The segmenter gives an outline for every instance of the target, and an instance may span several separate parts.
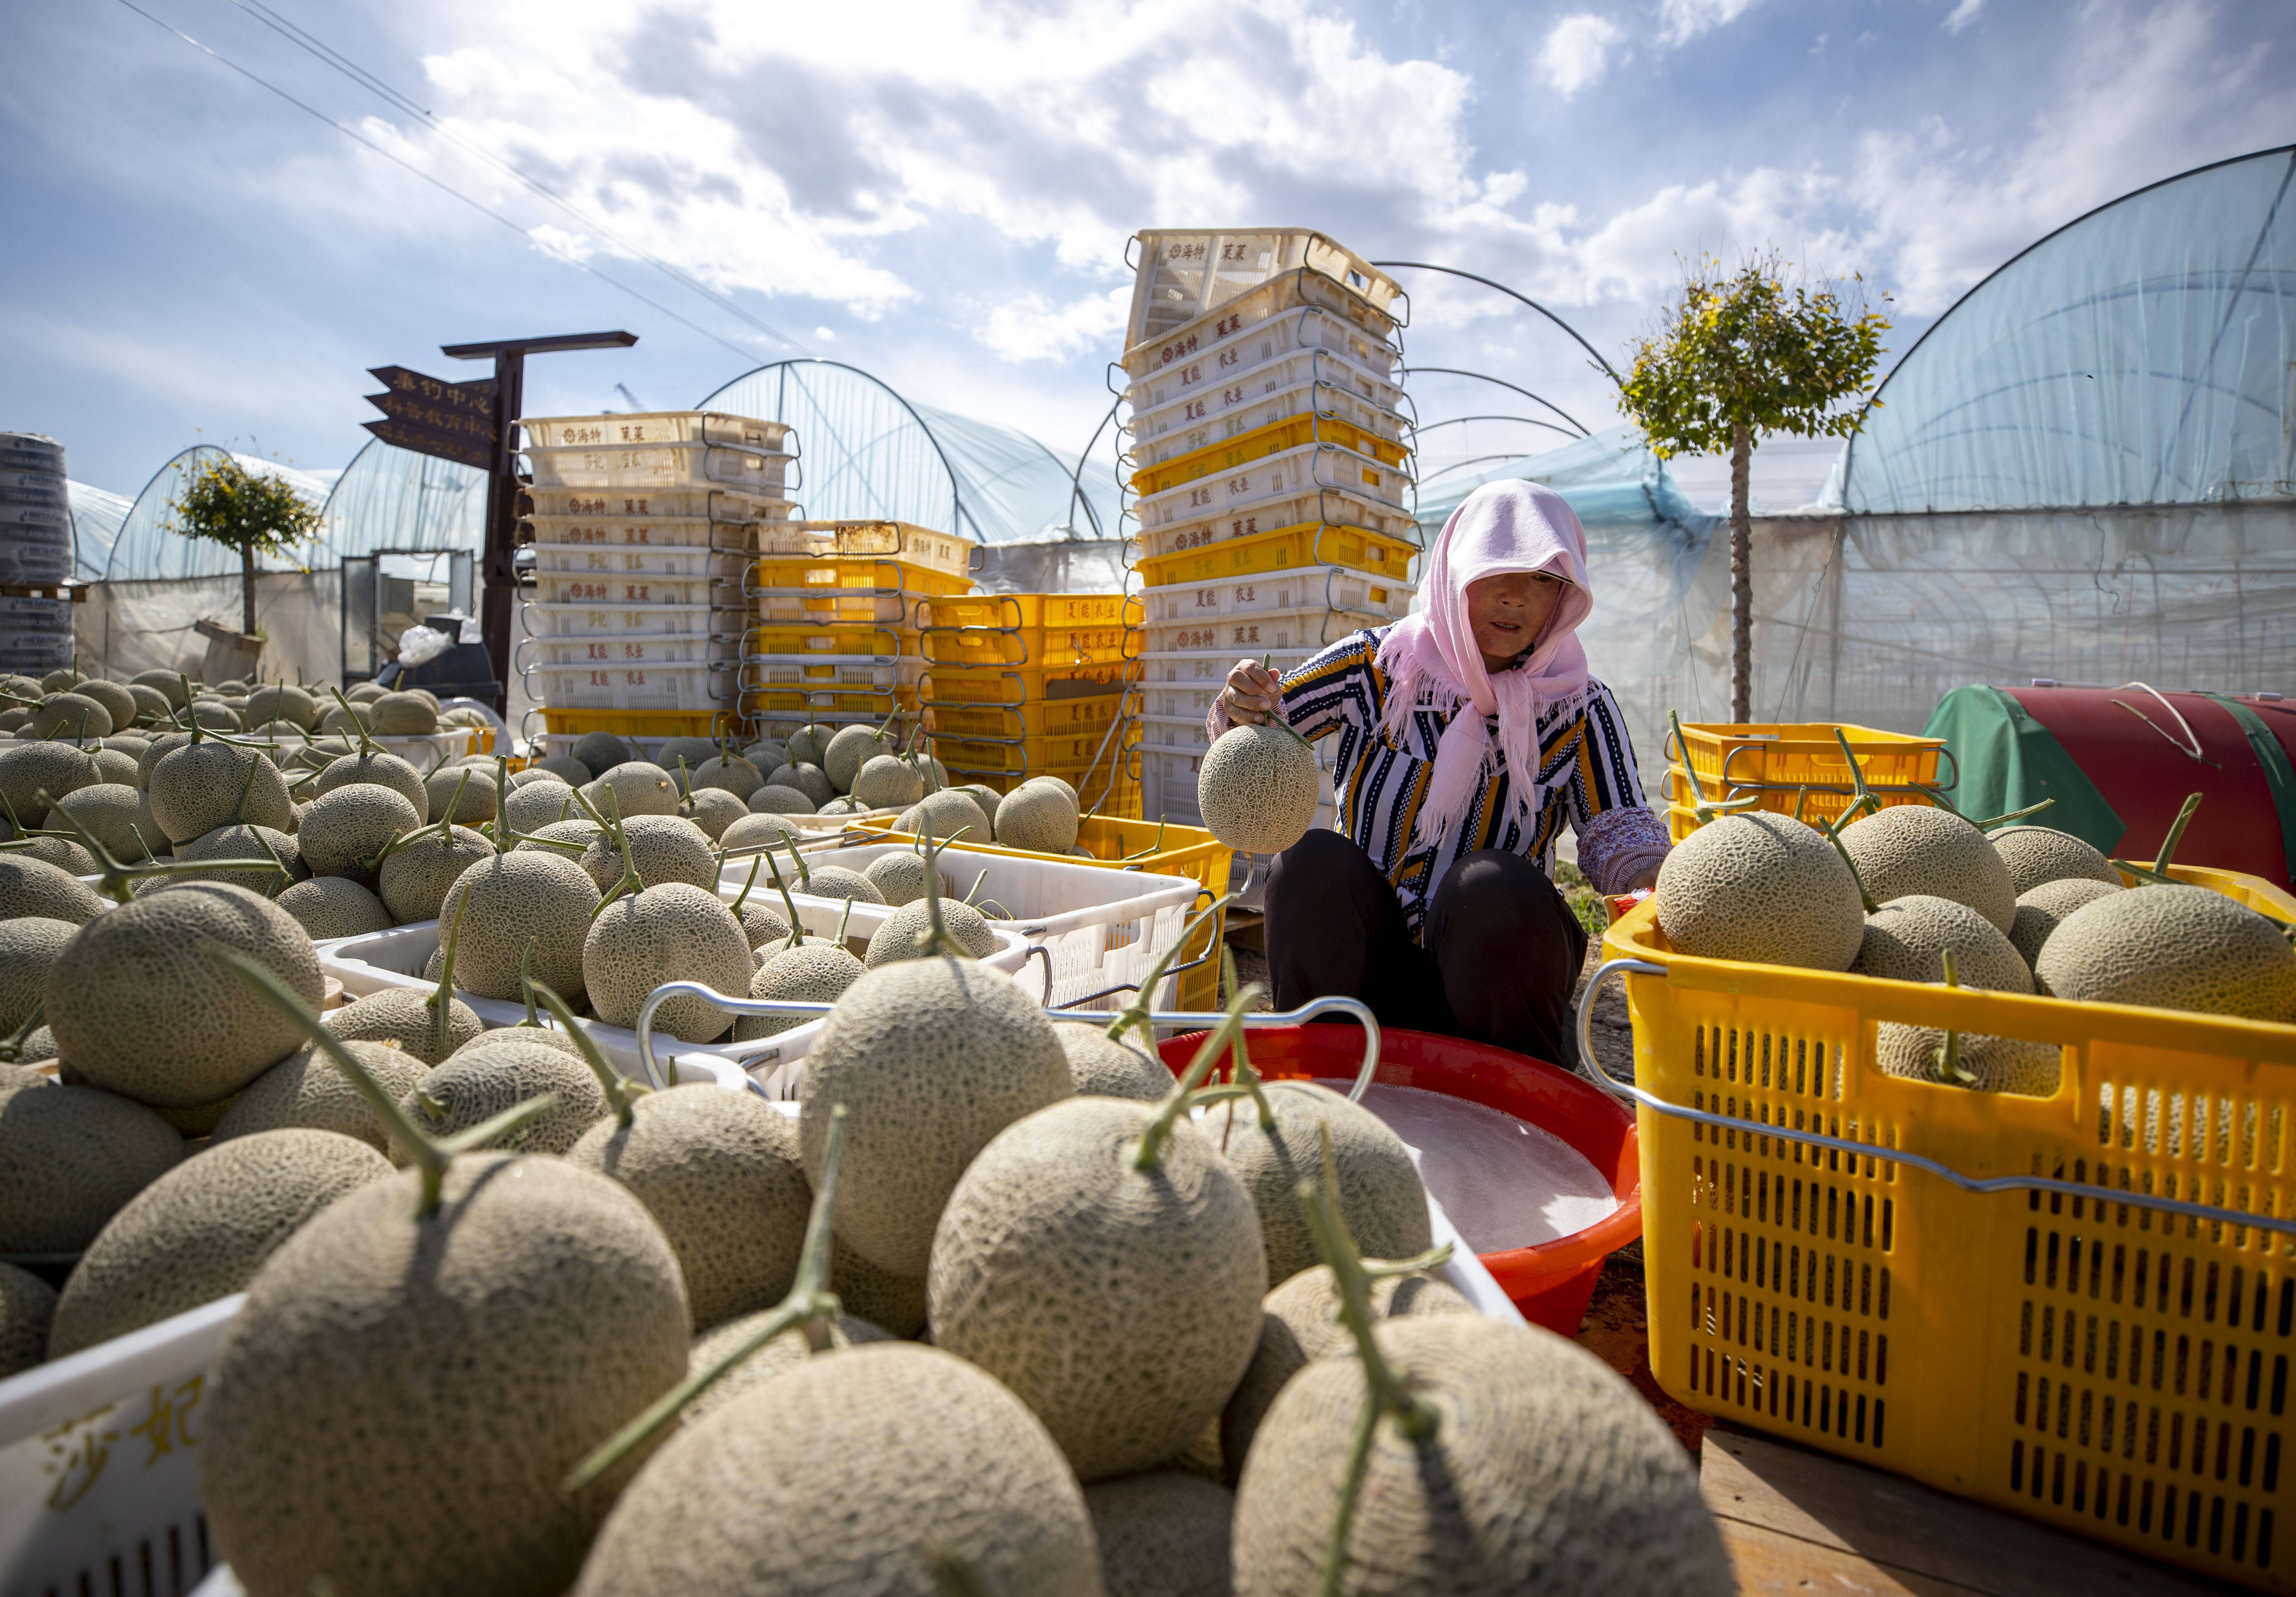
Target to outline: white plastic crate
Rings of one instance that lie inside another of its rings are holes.
[[[1200,890],[1193,879],[1111,870],[1102,866],[967,852],[959,842],[938,855],[944,891],[954,899],[965,897],[991,915],[991,923],[1046,949],[1054,970],[1051,1007],[1060,1007],[1124,982],[1141,981],[1160,954],[1177,938]],[[909,851],[906,844],[876,844],[840,848],[806,856],[814,869],[830,864],[859,872],[881,855]],[[729,860],[720,893],[738,893],[748,865]],[[1177,979],[1168,975],[1158,1004],[1168,1008],[1177,1002]],[[1029,986],[1034,972],[1022,972],[1022,985],[1037,997],[1041,989]],[[1129,1000],[1128,993],[1113,1001],[1118,1006]]]
[[[1410,446],[1412,422],[1405,416],[1327,380],[1305,381],[1279,388],[1272,378],[1265,384],[1245,379],[1224,384],[1215,395],[1185,395],[1175,402],[1134,416],[1127,429],[1131,464],[1152,466],[1294,416],[1313,413]],[[1282,364],[1339,360],[1317,350],[1289,357]]]
[[[707,488],[716,485],[762,495],[780,495],[794,486],[794,455],[695,443],[678,443],[631,447],[604,446],[529,447],[523,452],[537,488],[610,489]]]
[[[1143,528],[1153,528],[1181,520],[1228,515],[1260,501],[1312,495],[1324,489],[1341,489],[1400,509],[1414,485],[1406,471],[1333,443],[1315,443],[1265,456],[1229,472],[1209,476],[1138,499],[1135,512]]]
[[[800,520],[758,528],[757,553],[761,556],[793,556],[808,558],[890,558],[907,561],[946,575],[963,576],[974,569],[983,546],[964,537],[897,521],[810,521]]]
[[[637,605],[530,602],[522,606],[521,614],[531,635],[550,637],[708,636],[722,627],[730,631],[736,627],[740,612],[716,610],[705,603],[680,605]]]
[[[523,546],[531,552],[536,572],[590,578],[701,578],[737,586],[750,558],[745,551],[696,546],[545,543],[538,540]]]
[[[533,576],[538,605],[603,605],[619,608],[709,605],[715,579],[705,574],[687,577],[537,569]],[[729,582],[721,590],[726,603],[733,606],[738,599],[738,588]]]
[[[729,524],[784,524],[801,516],[801,508],[776,493],[744,493],[730,487],[706,486],[643,487],[633,490],[529,486],[521,490],[529,503],[529,518],[576,520],[619,526],[677,521]]]
[[[1136,558],[1151,558],[1185,553],[1216,542],[1303,525],[1325,525],[1365,528],[1414,545],[1420,541],[1416,519],[1400,507],[1384,504],[1349,490],[1326,488],[1277,495],[1261,501],[1236,505],[1222,512],[1181,519],[1171,524],[1142,528],[1128,540]],[[1388,556],[1375,550],[1370,558],[1382,561]]]
[[[1411,586],[1333,566],[1320,565],[1289,569],[1218,583],[1146,588],[1142,594],[1149,625],[1258,613],[1292,612],[1309,610],[1341,610],[1390,620],[1407,612],[1414,591]]]
[[[1292,671],[1320,652],[1321,643],[1283,649],[1249,635],[1250,629],[1263,625],[1250,618],[1210,627],[1167,629],[1175,640],[1198,643],[1193,650],[1148,652],[1141,656],[1143,685],[1223,681],[1238,660],[1249,652],[1252,658],[1267,659],[1269,668],[1280,675]],[[1244,641],[1232,643],[1242,630]],[[1200,642],[1208,635],[1213,642]]]
[[[421,973],[439,945],[439,924],[434,921],[414,923],[365,937],[330,940],[318,945],[322,970],[342,983],[345,993],[357,996],[396,987],[428,993],[437,985]],[[801,1057],[819,1028],[817,1020],[764,1041],[688,1044],[658,1033],[655,1057],[665,1069],[675,1055],[678,1079],[732,1081],[732,1073],[743,1070],[760,1079],[788,1061]],[[625,1075],[644,1077],[635,1030],[585,1020],[582,1024],[604,1057]],[[1019,979],[1032,1000],[1042,995],[1041,970],[1022,969],[1029,959],[1027,941],[1008,930],[998,929],[999,949],[982,963]],[[808,933],[832,936],[845,906],[841,901],[795,895],[793,900]],[[489,1027],[515,1025],[523,1020],[523,1004],[456,994]],[[856,903],[847,927],[848,943],[860,949],[892,911],[884,906]],[[730,886],[721,887],[720,897],[730,904],[738,896],[748,868],[746,855],[728,861]],[[751,899],[785,913],[763,869]],[[780,868],[788,872],[786,856],[781,855]]]
[[[736,691],[734,661],[697,663],[594,666],[536,666],[526,668],[526,678],[537,703],[548,708],[644,710],[705,713],[732,707]]]
[[[1135,235],[1140,254],[1128,324],[1127,348],[1138,354],[1143,344],[1163,338],[1301,268],[1343,289],[1384,323],[1392,324],[1398,302],[1409,303],[1395,280],[1324,234],[1306,230],[1274,228],[1226,231],[1150,230]]]
[[[1368,335],[1344,317],[1311,306],[1289,312],[1213,340],[1173,363],[1136,374],[1123,393],[1137,413],[1164,405],[1191,395],[1210,396],[1293,352],[1322,349],[1342,356],[1382,384],[1393,385],[1400,356],[1392,346]]]
[[[521,419],[517,424],[524,430],[529,446],[609,446],[672,443],[693,443],[729,446],[768,452],[783,452],[791,442],[791,428],[783,422],[710,412],[689,411]]]
[[[714,639],[705,635],[663,636],[652,633],[585,638],[521,638],[514,651],[512,663],[514,670],[533,665],[595,668],[610,667],[639,667],[699,663],[715,660],[732,662],[736,659],[737,640],[730,636]]]
[[[1209,658],[1231,663],[1240,655],[1273,652],[1280,667],[1287,660],[1302,662],[1322,648],[1357,630],[1387,624],[1382,618],[1318,607],[1300,610],[1151,625],[1144,630],[1147,647],[1143,657]],[[1182,669],[1160,678],[1155,672],[1144,672],[1144,680],[1186,680],[1195,673]]]
[[[532,515],[523,519],[532,532],[535,547],[620,551],[694,550],[749,557],[754,548],[757,523],[747,521],[715,521],[704,517],[625,518]]]

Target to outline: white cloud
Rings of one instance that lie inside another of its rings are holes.
[[[1959,0],[1954,9],[1944,20],[1943,28],[1948,34],[1957,35],[1977,20],[1986,0]]]
[[[816,327],[813,331],[813,336],[816,340],[825,343],[834,342],[838,334],[831,328],[824,325]]]
[[[1551,30],[1540,52],[1538,66],[1540,77],[1566,99],[1601,79],[1609,69],[1611,53],[1625,40],[1624,30],[1606,17],[1589,12],[1563,17]]]
[[[1661,0],[1660,13],[1660,41],[1669,45],[1679,45],[1733,21],[1749,8],[1753,0]]]
[[[545,224],[529,228],[527,234],[544,253],[554,258],[575,264],[586,262],[594,252],[591,240],[586,236],[570,233],[555,225]]]
[[[1030,361],[1067,359],[1098,350],[1115,351],[1121,342],[1131,296],[1129,284],[1103,293],[1087,296],[1063,306],[1054,306],[1041,293],[1030,292],[995,307],[977,324],[974,336],[1002,362],[1015,364]]]

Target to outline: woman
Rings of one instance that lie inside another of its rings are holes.
[[[1543,485],[1508,480],[1477,488],[1450,517],[1426,560],[1423,612],[1342,638],[1281,681],[1250,659],[1237,663],[1206,720],[1211,736],[1277,711],[1309,741],[1336,733],[1340,831],[1313,831],[1275,861],[1266,893],[1266,937],[1278,1009],[1331,994],[1362,998],[1385,1025],[1467,1036],[1549,1061],[1571,1062],[1567,1015],[1587,938],[1548,874],[1555,839],[1566,819],[1577,833],[1579,866],[1597,891],[1611,895],[1651,886],[1669,844],[1663,823],[1646,807],[1622,715],[1606,686],[1590,677],[1575,631],[1591,611],[1583,531],[1565,500]]]

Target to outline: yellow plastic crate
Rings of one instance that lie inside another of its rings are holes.
[[[890,659],[904,656],[914,658],[918,654],[917,629],[898,625],[817,625],[808,623],[767,623],[753,626],[745,635],[744,654],[750,656],[828,656],[853,659]]]
[[[1121,712],[1128,698],[1121,685],[1094,695],[1032,700],[973,700],[939,698],[933,693],[934,679],[929,672],[920,686],[919,703],[928,715],[932,733],[940,738],[987,737],[995,739],[1042,738],[1088,732],[1096,734]]]
[[[1671,952],[1646,902],[1611,926],[1603,952],[1628,965],[1637,1087],[1664,1103],[1721,1118],[1714,1126],[1639,1106],[1651,1361],[1660,1384],[1686,1405],[2161,1559],[2269,1591],[2296,1591],[2296,1458],[2283,1459],[2296,1424],[2286,1405],[2296,1312],[2296,1236],[2224,1221],[2165,1215],[2125,1201],[2131,1192],[2284,1218],[2296,1211],[2296,1026],[1880,980],[1859,976],[1692,958]],[[1976,1092],[1884,1076],[1870,1061],[1880,1022],[1917,1023],[2057,1044],[2064,1050],[2060,1089],[2048,1099]],[[2296,899],[2253,876],[2177,866],[2179,879],[2218,889],[2281,921],[2296,921]],[[2042,1178],[2074,1190],[1969,1192],[1892,1152],[1934,1160],[1968,1178]],[[1842,1139],[1884,1151],[1816,1148],[1780,1132]]]
[[[1216,473],[1231,471],[1261,458],[1312,443],[1335,443],[1391,466],[1401,465],[1412,453],[1406,446],[1332,414],[1310,412],[1284,418],[1224,441],[1135,471],[1130,483],[1134,492],[1145,496]]]
[[[935,735],[932,740],[933,753],[951,770],[988,775],[1010,775],[1019,781],[1036,774],[1057,774],[1077,785],[1071,772],[1109,764],[1113,755],[1140,741],[1141,725],[1136,717],[1111,733],[1110,723],[1054,735],[1024,735],[1017,738]]]
[[[974,585],[969,576],[949,574],[893,558],[833,558],[806,560],[775,557],[757,560],[749,568],[742,591],[758,621],[773,624],[914,626],[916,607],[929,598],[970,594]]]
[[[1681,728],[1690,763],[1710,803],[1734,796],[1759,795],[1763,809],[1791,814],[1800,802],[1802,818],[1813,823],[1836,819],[1855,800],[1856,789],[1832,724],[1685,725]],[[1842,725],[1839,729],[1847,739],[1871,790],[1882,805],[1934,804],[1943,740]],[[1673,840],[1678,842],[1697,828],[1691,787],[1682,770],[1682,754],[1670,733],[1663,741],[1670,763],[1660,782],[1660,797],[1667,802]]]
[[[1160,556],[1140,555],[1134,563],[1146,587],[1210,582],[1325,563],[1404,580],[1417,550],[1406,541],[1360,528],[1325,523],[1306,523],[1242,537],[1226,539]]]
[[[1065,667],[1009,667],[996,665],[976,667],[932,665],[926,671],[931,681],[931,696],[937,700],[986,704],[1015,704],[1067,697],[1089,697],[1118,690],[1139,678],[1141,668],[1137,659],[1096,665]]]
[[[933,663],[963,667],[1065,667],[1123,662],[1138,655],[1144,610],[1138,597],[1115,594],[1003,594],[930,600],[918,608],[920,651]]]
[[[551,733],[579,735],[593,731],[651,740],[681,735],[715,737],[722,730],[738,730],[737,719],[730,709],[715,713],[629,710],[626,711],[576,708],[559,709],[540,708],[545,730]]]

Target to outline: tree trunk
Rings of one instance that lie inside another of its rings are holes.
[[[1751,721],[1751,536],[1749,479],[1751,445],[1751,430],[1743,422],[1734,422],[1731,463],[1731,599],[1732,602],[1731,721],[1741,725]]]
[[[251,546],[242,546],[242,633],[251,638],[256,630],[256,561]]]

